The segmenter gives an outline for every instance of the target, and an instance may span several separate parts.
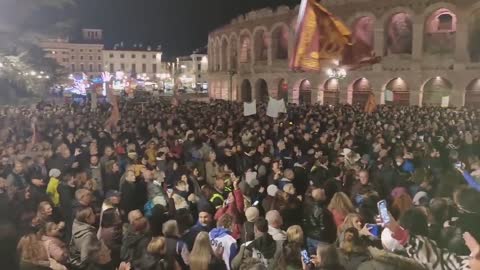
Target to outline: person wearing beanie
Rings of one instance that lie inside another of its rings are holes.
[[[46,192],[55,207],[58,207],[60,203],[60,196],[57,190],[58,187],[60,182],[59,178],[61,174],[60,170],[56,169],[52,169],[49,171],[49,175],[50,179],[48,184]]]
[[[260,215],[258,208],[254,207],[250,207],[245,210],[246,221],[244,222],[241,234],[241,239],[242,243],[245,243],[253,240],[255,236],[254,231],[254,225],[258,218],[259,218],[259,213]]]

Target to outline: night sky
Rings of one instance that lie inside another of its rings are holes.
[[[131,43],[136,42],[153,45],[161,44],[164,52],[168,57],[190,54],[194,49],[205,46],[208,38],[208,33],[212,30],[225,24],[238,15],[246,13],[254,9],[284,5],[294,6],[300,3],[300,0],[78,0],[79,5],[74,12],[79,27],[104,28],[105,42],[109,45],[122,41]]]

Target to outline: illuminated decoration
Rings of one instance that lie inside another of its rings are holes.
[[[67,87],[66,90],[69,91],[74,94],[85,96],[86,94],[86,89],[90,86],[87,75],[84,73],[74,73],[76,74],[71,74],[69,75],[69,79],[73,81],[71,87]]]
[[[347,73],[345,69],[341,68],[340,69],[336,68],[331,68],[327,69],[326,73],[329,78],[342,79],[344,79],[347,75]]]
[[[102,72],[101,78],[102,78],[103,85],[102,90],[102,95],[105,96],[107,95],[107,83],[108,83],[112,80],[113,76],[110,72]]]

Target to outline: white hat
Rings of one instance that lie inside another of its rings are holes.
[[[277,193],[279,190],[277,186],[275,185],[269,185],[267,188],[267,194],[272,197],[275,197]]]
[[[51,177],[58,178],[61,174],[60,170],[53,168],[55,169],[51,169],[49,172],[49,176]]]

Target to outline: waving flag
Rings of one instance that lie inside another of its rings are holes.
[[[315,0],[303,0],[300,8],[296,31],[294,53],[290,63],[290,68],[294,70],[317,71],[321,69],[325,60],[338,60],[342,58],[344,51],[347,46],[351,46],[350,40],[351,36],[351,32],[342,22],[337,19]]]

